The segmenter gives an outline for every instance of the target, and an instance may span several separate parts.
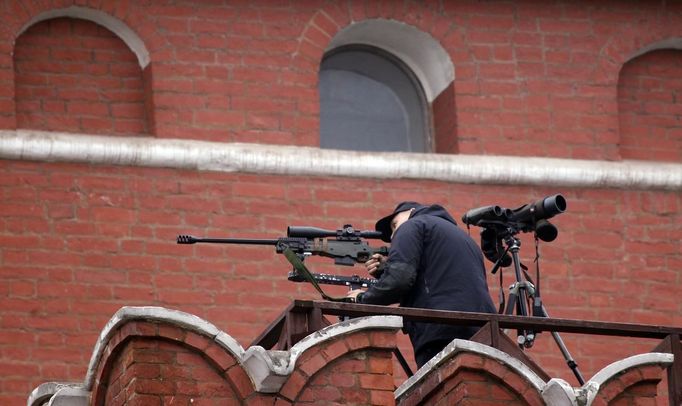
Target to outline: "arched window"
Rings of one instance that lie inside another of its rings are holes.
[[[432,152],[431,128],[428,111],[428,104],[422,87],[413,72],[395,56],[379,48],[365,45],[344,45],[328,52],[321,63],[319,83],[320,103],[320,144],[322,148],[368,151]]]

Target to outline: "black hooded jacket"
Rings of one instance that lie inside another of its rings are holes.
[[[398,303],[403,307],[493,313],[497,312],[488,291],[482,253],[478,246],[469,235],[457,226],[455,221],[445,209],[438,205],[418,207],[396,231],[391,241],[388,259],[378,282],[357,298],[360,303],[385,305]],[[404,329],[409,335],[416,354],[431,342],[445,340],[450,341],[455,338],[468,339],[477,331],[478,327],[446,325],[405,321]]]

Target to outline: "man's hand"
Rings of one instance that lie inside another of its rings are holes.
[[[376,278],[380,277],[383,270],[383,266],[382,266],[385,262],[387,258],[384,256],[377,253],[372,255],[369,260],[365,262],[365,266],[368,272],[372,277]]]
[[[357,301],[357,297],[360,293],[364,293],[364,290],[360,289],[354,289],[356,290],[352,290],[347,293],[346,297],[352,298],[355,303]]]

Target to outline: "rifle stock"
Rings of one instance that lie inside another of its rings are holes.
[[[351,290],[363,288],[367,288],[375,284],[378,281],[375,279],[358,277],[358,275],[347,276],[327,274],[317,273],[311,273],[312,277],[317,283],[322,284],[348,286]],[[306,278],[297,271],[291,271],[288,275],[288,280],[294,282],[309,282]]]

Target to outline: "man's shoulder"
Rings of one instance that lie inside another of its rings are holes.
[[[423,224],[449,228],[459,228],[457,224],[445,218],[436,215],[428,214],[424,214],[419,216],[411,218],[407,221],[413,221],[415,225],[418,224]]]

